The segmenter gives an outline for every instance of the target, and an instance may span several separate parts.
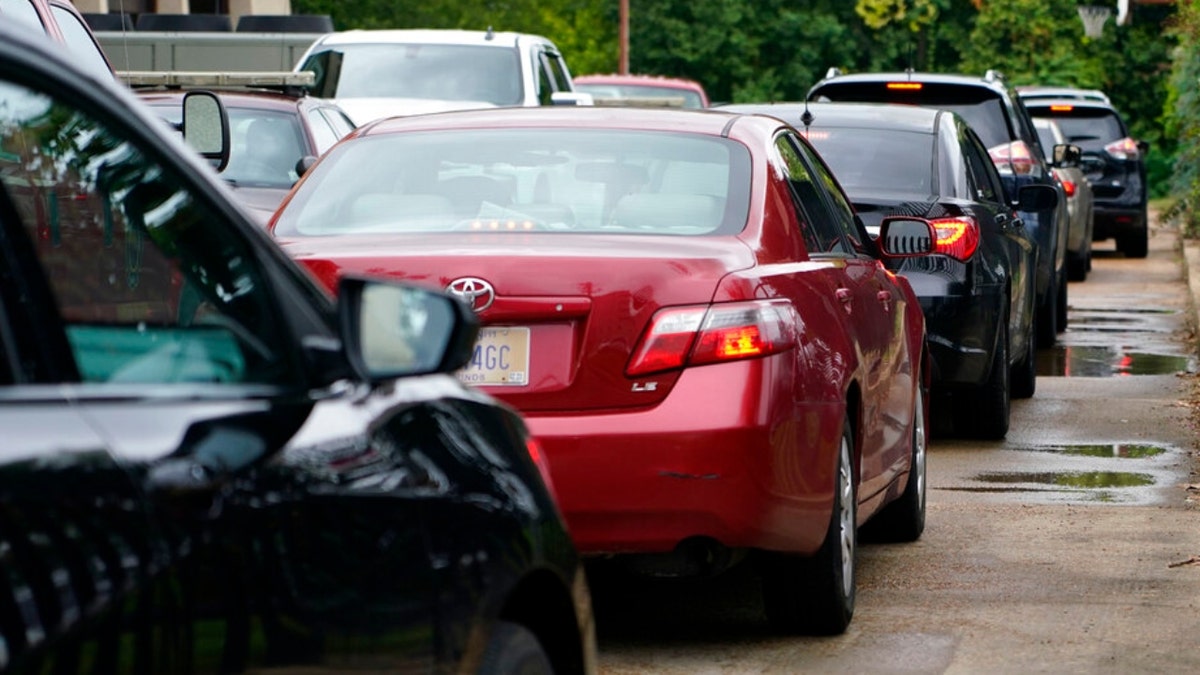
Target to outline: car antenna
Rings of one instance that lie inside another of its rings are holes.
[[[814,120],[814,116],[809,109],[809,101],[806,96],[804,103],[804,110],[799,120],[805,125],[805,136],[807,136],[810,126]]]
[[[495,35],[493,30],[493,26],[489,25],[486,32],[485,40],[490,41],[494,39]]]

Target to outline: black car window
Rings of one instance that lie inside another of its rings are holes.
[[[841,185],[852,194],[860,191],[892,191],[931,194],[933,187],[931,183],[931,170],[933,162],[933,141],[928,134],[891,129],[852,127],[827,127],[810,130],[807,137],[833,171]]]
[[[781,135],[776,140],[775,146],[779,162],[778,168],[786,179],[798,222],[810,254],[847,253],[849,248],[837,227],[832,222],[820,194],[820,188],[802,159],[795,145],[787,135]]]
[[[12,201],[20,227],[4,223],[10,237],[23,232],[38,265],[60,325],[43,328],[64,335],[82,382],[179,384],[216,383],[279,384],[293,380],[280,325],[251,246],[234,229],[214,226],[221,221],[183,182],[130,138],[70,103],[12,82],[0,82],[0,183]]]
[[[825,201],[831,224],[860,252],[864,251],[864,232],[860,232],[854,218],[854,211],[842,191],[841,187],[828,167],[811,147],[792,135],[790,140],[806,160],[816,178],[823,187],[822,191],[827,197]]]

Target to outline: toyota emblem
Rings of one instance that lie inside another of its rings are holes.
[[[473,277],[465,277],[454,280],[447,285],[446,292],[461,299],[476,313],[481,313],[492,305],[495,299],[495,291],[490,283],[482,279]]]

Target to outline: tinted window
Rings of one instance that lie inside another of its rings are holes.
[[[85,382],[190,384],[205,383],[280,383],[292,379],[270,297],[250,246],[234,230],[213,226],[221,220],[172,173],[148,157],[134,142],[73,106],[15,84],[0,82],[0,184],[14,204],[27,242],[42,270],[81,378]]]
[[[52,6],[51,11],[62,32],[66,45],[75,58],[75,62],[83,67],[89,72],[96,76],[106,78],[112,78],[113,74],[104,54],[92,37],[90,30],[76,15],[60,7]]]
[[[1077,145],[1087,151],[1099,151],[1104,145],[1128,136],[1121,121],[1113,111],[1105,109],[1073,107],[1068,111],[1053,111],[1048,108],[1029,108],[1032,114],[1042,117],[1052,117],[1058,124],[1068,142]]]
[[[364,44],[360,45],[340,45],[312,55],[304,63],[300,70],[312,70],[317,73],[316,90],[326,97],[346,98],[365,97],[389,97],[437,100],[486,102],[498,105],[515,105],[522,102],[521,73],[516,50],[508,48],[462,45],[418,44]],[[333,68],[327,64],[339,61],[341,67]]]
[[[311,173],[276,223],[276,233],[286,236],[384,232],[538,231],[694,235],[739,232],[746,224],[749,187],[749,150],[727,139],[682,134],[546,128],[523,130],[472,130],[368,136],[335,147]]]
[[[838,182],[828,167],[811,147],[794,137],[789,138],[806,160],[814,176],[824,189],[820,191],[828,198],[823,200],[832,225],[841,231],[841,234],[859,250],[863,248],[863,240],[854,221],[854,211],[846,199]]]
[[[786,136],[780,136],[776,141],[775,147],[778,154],[779,167],[786,179],[803,237],[810,254],[835,253],[849,252],[849,248],[838,229],[831,221],[827,206],[821,196],[821,189],[803,160],[795,144]]]
[[[892,191],[931,194],[932,188],[934,138],[928,134],[895,130],[860,128],[825,127],[820,129],[811,129],[806,137],[833,171],[841,185],[849,192],[868,191]]]
[[[565,66],[560,55],[552,52],[542,52],[542,59],[556,91],[572,91],[572,83],[569,77]]]
[[[337,133],[330,125],[329,120],[318,110],[312,109],[306,112],[307,122],[312,134],[312,140],[316,148],[317,154],[322,154],[335,144],[340,137]]]
[[[814,94],[814,100],[902,103],[949,110],[957,113],[967,121],[988,148],[1010,142],[1014,139],[1014,132],[1010,129],[1007,109],[1001,96],[996,92],[986,87],[967,85],[954,85],[930,83],[920,83],[918,88],[898,90],[888,88],[888,82],[854,83],[835,83],[824,84]]]

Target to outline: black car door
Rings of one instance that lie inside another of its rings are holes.
[[[310,388],[294,327],[299,297],[284,301],[280,273],[254,242],[255,229],[234,227],[207,195],[179,176],[179,167],[155,158],[164,151],[104,110],[53,94],[0,68],[0,224],[4,233],[2,329],[0,490],[3,494],[0,557],[9,581],[0,605],[0,666],[49,672],[235,672],[254,667],[370,665],[386,670],[429,669],[434,652],[434,576],[422,521],[430,492],[408,464],[410,456],[385,429],[410,405],[393,388]]]

